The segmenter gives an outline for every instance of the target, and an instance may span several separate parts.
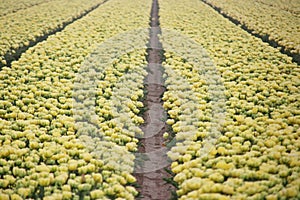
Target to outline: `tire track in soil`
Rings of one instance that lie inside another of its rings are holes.
[[[35,40],[33,40],[29,41],[29,45],[21,47],[17,49],[12,49],[13,51],[9,52],[7,52],[4,56],[5,59],[7,64],[6,65],[2,65],[4,64],[0,63],[0,71],[4,66],[8,67],[11,67],[11,63],[14,61],[17,61],[22,55],[24,53],[31,47],[32,47],[43,41],[47,40],[48,37],[62,31],[69,25],[82,18],[87,15],[91,12],[98,8],[100,6],[109,1],[110,0],[104,0],[103,2],[99,3],[96,5],[85,11],[85,12],[69,21],[64,22],[63,24],[56,29],[52,30],[48,33],[42,36],[36,37]],[[12,54],[11,52],[15,51],[13,52],[16,52]]]
[[[152,5],[151,12],[150,27],[151,25],[149,44],[150,48],[147,49],[148,57],[147,55],[148,67],[148,74],[145,80],[145,89],[147,92],[144,102],[143,102],[147,110],[143,115],[145,123],[141,127],[145,135],[154,135],[151,137],[141,138],[140,141],[139,153],[153,152],[164,147],[163,133],[168,130],[168,126],[162,119],[167,116],[165,111],[164,111],[162,98],[165,88],[163,81],[163,69],[161,65],[163,61],[163,52],[162,45],[159,41],[158,36],[161,32],[159,25],[159,17],[158,13],[159,11],[158,0],[153,0]],[[161,166],[162,169],[154,170],[150,172],[136,173],[137,184],[141,187],[137,188],[140,196],[136,199],[155,200],[166,200],[171,198],[171,191],[175,190],[174,186],[166,183],[163,179],[172,177],[166,172],[164,166]],[[166,163],[167,155],[157,155],[160,156],[153,161],[150,162]],[[151,163],[154,167],[156,163]]]

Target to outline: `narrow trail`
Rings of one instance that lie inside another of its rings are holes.
[[[32,47],[43,41],[47,40],[48,37],[62,31],[69,25],[82,18],[87,15],[91,12],[98,8],[100,6],[110,0],[104,0],[103,2],[99,3],[96,5],[85,11],[85,12],[69,21],[64,22],[63,24],[56,29],[52,30],[44,35],[35,38],[35,40],[31,40],[29,43],[29,45],[23,46],[17,49],[13,49],[13,51],[7,52],[4,56],[5,59],[7,64],[6,65],[7,67],[11,67],[12,62],[20,59],[21,55],[31,47]],[[0,64],[0,71],[4,66],[6,66],[1,63]]]
[[[138,190],[141,196],[137,199],[156,200],[166,200],[171,198],[171,192],[175,190],[172,185],[166,183],[163,179],[171,176],[164,170],[167,164],[167,156],[164,150],[160,150],[164,148],[163,132],[164,134],[168,128],[166,124],[163,120],[166,116],[163,106],[163,103],[161,98],[165,90],[163,78],[163,69],[161,65],[163,61],[163,50],[162,45],[159,41],[158,36],[161,32],[159,25],[159,17],[158,13],[159,9],[158,4],[158,0],[153,0],[151,12],[151,17],[150,26],[151,26],[148,53],[148,74],[145,80],[145,89],[147,92],[144,102],[144,104],[147,110],[143,115],[145,122],[141,127],[144,133],[144,138],[140,139],[141,145],[139,149],[139,153],[149,154],[151,158],[144,163],[144,172],[136,174],[137,182],[140,186]],[[157,153],[152,154],[153,152]]]

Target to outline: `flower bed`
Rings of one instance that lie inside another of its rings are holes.
[[[264,38],[266,38],[271,41],[274,41],[285,48],[285,50],[290,51],[291,53],[299,55],[300,53],[300,33],[299,35],[300,13],[296,11],[299,6],[294,7],[296,2],[284,2],[284,7],[278,2],[274,1],[271,5],[267,2],[254,0],[244,2],[232,0],[228,1],[216,0],[207,0],[207,2],[216,7],[221,9],[222,12],[228,15],[234,19],[239,21],[243,25],[244,25],[255,34],[257,34]],[[290,9],[283,9],[288,8]]]
[[[25,9],[30,7],[38,5],[49,1],[51,0],[19,0],[17,4],[14,0],[8,0],[4,2],[1,2],[0,9],[0,17],[11,13],[16,12],[19,10]]]
[[[140,132],[138,124],[142,123],[142,119],[138,116],[138,110],[143,104],[139,101],[142,96],[142,81],[144,77],[145,49],[115,52],[118,48],[109,49],[113,52],[107,55],[110,62],[103,68],[93,65],[98,61],[93,59],[93,53],[99,53],[101,44],[113,36],[142,27],[148,27],[150,5],[147,1],[136,2],[116,0],[106,3],[83,18],[71,24],[63,31],[51,36],[45,41],[31,48],[17,61],[12,64],[11,68],[5,67],[0,71],[0,84],[2,89],[0,93],[0,142],[0,199],[27,199],[31,198],[58,199],[133,199],[137,193],[132,184],[136,181],[132,175],[134,155],[129,152],[136,150],[137,139],[133,137]],[[80,78],[87,70],[96,70],[97,80],[94,93],[97,101],[91,102],[87,101],[85,86]],[[147,34],[139,40],[131,41],[127,34],[121,39],[125,46],[144,47],[147,41]],[[91,119],[85,118],[86,113],[80,114],[82,104],[87,108],[93,104],[97,117]],[[97,130],[88,130],[81,127],[80,118],[82,116],[89,122],[96,124]],[[106,58],[100,55],[97,59]],[[115,104],[120,105],[114,109]]]
[[[0,18],[0,26],[1,32],[0,41],[0,54],[1,60],[0,67],[5,66],[14,56],[33,44],[38,40],[42,40],[42,38],[47,36],[58,30],[67,24],[73,22],[73,20],[84,14],[86,12],[99,4],[103,2],[103,0],[91,1],[92,0],[82,2],[82,0],[69,1],[55,0],[31,7],[27,9],[20,10],[17,12],[9,14]]]
[[[217,72],[213,72],[213,66],[208,68],[202,63],[203,57],[199,57],[198,62],[191,62],[179,53],[166,51],[166,69],[168,86],[165,99],[165,106],[169,111],[169,122],[172,126],[177,141],[176,146],[172,148],[169,154],[173,161],[171,170],[175,173],[174,180],[178,185],[177,196],[181,199],[295,199],[299,199],[299,154],[300,150],[299,143],[299,92],[299,66],[291,62],[290,58],[250,35],[224,18],[208,6],[199,1],[170,1],[160,1],[160,24],[162,28],[178,30],[178,34],[184,35],[196,41],[198,45],[204,48],[214,63]],[[224,122],[220,121],[220,125],[216,130],[214,125],[216,117],[212,117],[214,113],[211,106],[215,100],[211,98],[215,94],[208,88],[214,84],[204,80],[212,78],[206,70],[221,75],[217,80],[221,83],[215,88],[224,88],[225,101],[224,110],[219,112],[225,114]],[[167,73],[170,66],[177,74],[177,80]],[[174,46],[181,47],[183,42],[174,40]],[[188,54],[193,54],[193,48],[185,47]],[[188,116],[197,113],[196,108],[199,113],[197,118]],[[193,102],[199,101],[198,105]]]

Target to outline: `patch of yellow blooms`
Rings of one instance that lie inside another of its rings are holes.
[[[173,161],[171,168],[175,174],[174,179],[178,184],[177,195],[181,199],[300,199],[300,181],[300,164],[299,159],[300,153],[299,132],[300,128],[299,95],[299,66],[291,62],[290,58],[250,35],[224,18],[211,8],[200,1],[182,1],[169,0],[160,2],[160,24],[163,30],[172,29],[191,38],[206,50],[213,61],[220,76],[220,80],[224,86],[224,94],[226,98],[224,109],[226,117],[222,125],[218,129],[220,135],[213,140],[212,134],[214,129],[214,123],[211,94],[213,90],[209,90],[211,84],[203,78],[201,68],[206,67],[201,62],[204,58],[199,57],[200,65],[188,63],[182,58],[182,54],[171,53],[166,51],[165,56],[166,80],[167,90],[164,97],[165,102],[164,106],[167,110],[170,118],[166,122],[171,125],[176,135],[177,142],[168,155]],[[182,47],[181,41],[174,41],[174,46]],[[207,145],[209,141],[214,141],[213,145]],[[198,112],[200,114],[195,119],[194,114]],[[187,108],[192,117],[187,116]],[[190,105],[185,109],[184,105]],[[172,72],[177,74],[172,76]]]
[[[17,3],[12,0],[7,0],[9,1],[2,2],[0,6],[0,17],[17,11],[23,9],[29,8],[29,7],[37,5],[46,2],[43,0],[22,0]]]
[[[274,1],[270,1],[252,0],[244,2],[233,0],[206,0],[211,4],[221,9],[222,12],[237,20],[255,33],[264,36],[268,35],[270,40],[273,40],[284,47],[291,52],[300,55],[300,35],[299,31],[300,17],[300,5],[299,1],[287,1],[289,2],[278,0]]]
[[[15,54],[17,50],[29,46],[31,42],[35,42],[38,37],[44,36],[60,28],[65,24],[70,22],[85,12],[103,1],[104,0],[91,1],[93,0],[83,1],[81,0],[69,1],[56,0],[47,2],[34,6],[24,9],[19,10],[16,12],[10,13],[0,18],[0,27],[1,31],[0,42],[0,58],[1,66],[6,66],[5,54]],[[19,4],[23,4],[20,2],[10,2],[14,7]],[[12,7],[11,5],[5,9]]]
[[[79,133],[76,119],[73,115],[74,109],[74,84],[85,60],[101,43],[113,36],[126,31],[148,26],[150,3],[144,0],[137,2],[114,0],[103,5],[83,18],[68,26],[63,31],[51,36],[47,40],[29,49],[17,62],[13,62],[11,68],[4,67],[0,73],[0,175],[0,199],[34,199],[38,198],[49,199],[133,199],[138,193],[131,184],[136,181],[132,175],[134,155],[129,153],[137,148],[137,140],[134,136],[141,133],[138,125],[144,121],[138,116],[138,110],[142,105],[140,99],[143,95],[142,88],[144,76],[145,50],[133,51],[114,59],[116,63],[108,63],[102,82],[98,83],[94,102],[84,101],[82,105],[87,106],[94,105],[98,117],[91,117],[90,121],[100,126],[100,135],[90,136],[96,133],[91,130]],[[144,38],[141,42],[145,45],[148,38]],[[88,4],[80,4],[82,8]],[[119,106],[114,109],[114,104]],[[85,117],[87,113],[81,113]]]

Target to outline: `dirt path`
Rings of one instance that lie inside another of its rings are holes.
[[[162,179],[170,176],[164,169],[168,164],[168,160],[166,154],[166,149],[164,145],[163,133],[167,131],[167,125],[163,120],[166,116],[161,98],[165,90],[164,82],[162,77],[163,71],[161,64],[163,60],[163,51],[161,43],[159,42],[158,35],[160,32],[158,10],[159,12],[158,2],[157,0],[153,0],[151,15],[151,21],[150,23],[151,27],[149,44],[150,48],[148,48],[148,70],[149,72],[145,80],[145,84],[147,93],[144,103],[147,109],[144,115],[145,124],[141,128],[144,133],[144,137],[141,141],[141,146],[138,151],[150,157],[150,159],[144,162],[143,169],[136,174],[138,184],[142,187],[138,188],[141,196],[137,199],[156,200],[166,200],[171,198],[171,190],[174,190],[173,186],[167,183]]]

